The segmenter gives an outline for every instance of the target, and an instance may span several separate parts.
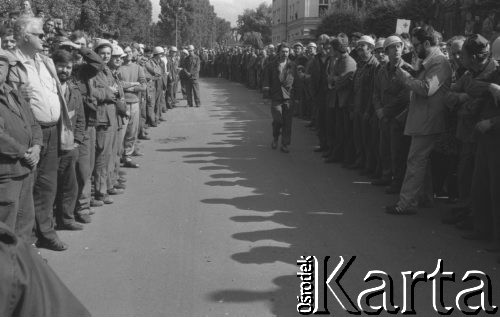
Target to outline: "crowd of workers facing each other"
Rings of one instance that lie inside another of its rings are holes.
[[[201,64],[193,46],[187,46],[180,56],[176,47],[163,47],[147,48],[137,43],[120,43],[112,38],[89,39],[83,31],[68,32],[54,26],[54,20],[45,20],[26,14],[5,21],[1,28],[2,46],[0,53],[2,76],[0,95],[0,180],[0,219],[21,238],[37,246],[59,251],[67,250],[67,245],[60,240],[56,230],[82,230],[85,223],[89,223],[96,207],[114,203],[111,196],[123,194],[126,187],[126,174],[122,167],[139,168],[133,157],[142,155],[138,147],[139,139],[148,140],[148,128],[157,126],[166,119],[166,110],[176,106],[178,86],[182,86],[189,106],[200,106],[198,80]]]
[[[500,38],[489,41],[481,35],[456,36],[444,42],[440,33],[429,26],[414,28],[412,34],[394,35],[384,38],[355,33],[350,38],[342,33],[335,36],[321,35],[318,40],[305,45],[299,42],[289,47],[285,42],[277,46],[269,45],[262,49],[247,47],[224,48],[210,53],[205,74],[245,84],[248,88],[262,91],[264,98],[270,98],[273,121],[273,139],[270,147],[276,149],[281,135],[281,150],[286,153],[290,151],[292,116],[311,121],[306,126],[317,133],[319,146],[313,151],[322,154],[325,163],[338,163],[344,168],[354,170],[371,179],[371,185],[384,187],[386,194],[400,196],[395,204],[386,207],[386,213],[396,215],[413,215],[420,208],[433,207],[436,197],[446,197],[450,207],[443,213],[442,222],[464,230],[463,238],[483,241],[485,250],[500,252],[500,101],[500,67]]]

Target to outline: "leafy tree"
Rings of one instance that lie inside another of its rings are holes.
[[[218,17],[217,16],[215,20],[216,30],[216,42],[220,44],[225,43],[231,36],[231,27],[230,22]]]
[[[318,27],[315,32],[315,35],[318,36],[322,34],[335,35],[342,32],[348,34],[348,35],[354,32],[363,32],[363,21],[358,12],[354,10],[350,9],[345,9],[343,10],[339,10],[327,16],[323,19]]]
[[[364,28],[367,32],[372,33],[378,36],[386,37],[394,33],[399,15],[399,11],[397,6],[393,4],[381,4],[370,9],[367,13],[364,22]]]
[[[249,32],[256,32],[261,34],[262,40],[265,44],[271,43],[272,39],[272,6],[265,3],[261,3],[256,9],[245,9],[242,15],[239,15],[237,21],[237,28],[239,34],[243,35]]]
[[[250,45],[256,48],[261,48],[265,45],[263,45],[262,36],[260,33],[256,32],[248,32],[244,34],[242,38],[244,44],[246,45]]]

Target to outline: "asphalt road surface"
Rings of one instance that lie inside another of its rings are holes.
[[[69,250],[59,253],[44,250],[43,255],[95,317],[152,317],[245,316],[254,317],[277,316],[284,317],[299,316],[296,310],[300,283],[297,262],[300,256],[315,255],[321,263],[324,256],[331,256],[328,276],[343,256],[347,261],[352,255],[357,257],[340,282],[353,302],[363,290],[380,285],[379,281],[363,282],[369,270],[381,270],[392,276],[394,303],[403,306],[403,281],[401,271],[435,272],[439,258],[443,260],[444,271],[455,272],[455,282],[444,282],[444,304],[455,308],[454,316],[458,316],[454,298],[462,290],[479,285],[479,281],[461,282],[466,271],[481,270],[490,276],[493,304],[500,305],[500,280],[494,255],[481,250],[481,243],[462,240],[458,229],[440,224],[441,213],[439,208],[424,209],[414,216],[391,216],[384,213],[383,207],[397,199],[368,184],[367,179],[337,165],[325,165],[318,154],[312,152],[317,140],[302,120],[295,120],[290,155],[271,149],[271,117],[268,103],[256,92],[223,79],[202,79],[202,108],[187,108],[184,101],[167,113],[168,121],[150,132],[152,140],[140,144],[144,156],[137,159],[140,169],[127,169],[128,187],[124,195],[116,196],[114,204],[97,209],[92,221],[82,232],[60,232],[62,239],[70,245]],[[438,316],[432,305],[432,282],[416,284],[415,291],[416,316]],[[327,307],[333,316],[348,316],[333,295],[328,295]],[[478,304],[480,296],[472,296],[469,305]],[[383,297],[377,296],[370,303],[380,305]]]

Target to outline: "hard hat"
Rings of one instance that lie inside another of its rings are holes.
[[[122,48],[118,45],[112,45],[112,56],[117,56],[124,57],[128,55],[126,54],[125,54]]]
[[[392,45],[399,43],[402,45],[404,44],[402,40],[399,36],[393,35],[394,36],[389,36],[384,42],[384,49],[386,49]]]
[[[386,39],[384,38],[380,38],[376,41],[375,46],[375,50],[380,49],[380,48],[384,49],[384,43]]]
[[[153,51],[153,55],[164,54],[165,52],[163,48],[164,47],[158,46],[156,47],[154,47]]]
[[[177,52],[178,51],[177,47],[173,46],[170,48],[170,51]]]
[[[492,47],[492,55],[493,59],[498,60],[500,60],[500,37],[499,37],[493,42]]]
[[[187,50],[190,51],[194,51],[194,49],[195,49],[193,45],[188,45],[188,46]]]
[[[312,42],[311,42],[306,46],[308,47],[312,47],[317,48],[317,47],[316,43]]]
[[[302,43],[301,42],[297,42],[295,43],[294,43],[292,47],[294,47],[299,46],[303,48],[304,47]]]
[[[190,53],[185,49],[183,49],[182,52],[183,53],[187,55]]]
[[[372,46],[373,47],[375,47],[375,43],[374,39],[370,36],[366,35],[364,35],[356,42],[357,46],[361,45],[362,44],[368,44]]]

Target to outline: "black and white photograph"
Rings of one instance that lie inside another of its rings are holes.
[[[365,316],[500,316],[500,0],[0,0],[0,317],[226,317]]]

